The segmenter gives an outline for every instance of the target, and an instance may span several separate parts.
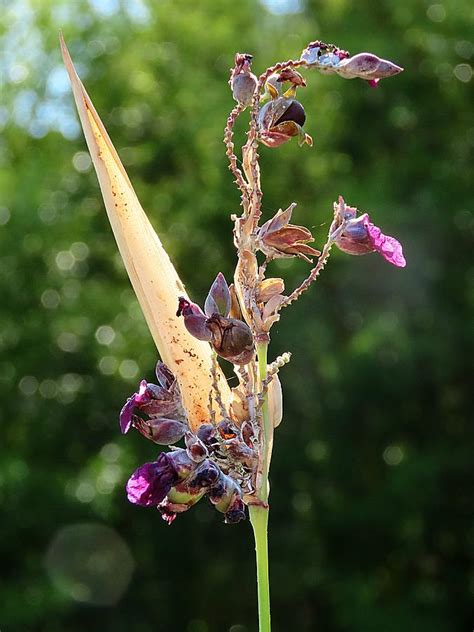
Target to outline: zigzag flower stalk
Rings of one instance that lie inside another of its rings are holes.
[[[353,256],[376,252],[397,268],[406,266],[401,244],[394,238],[383,234],[366,214],[346,204],[341,195],[335,203],[327,240],[320,250],[308,245],[315,240],[307,227],[290,224],[295,202],[262,223],[259,146],[264,145],[272,150],[296,137],[300,145],[312,146],[312,138],[303,129],[307,114],[295,94],[307,84],[299,70],[312,69],[346,78],[361,78],[373,86],[381,79],[398,74],[402,68],[369,52],[352,55],[336,46],[317,41],[309,43],[299,59],[276,63],[257,78],[251,71],[252,55],[237,53],[229,82],[236,104],[228,117],[224,137],[229,165],[241,194],[241,213],[232,215],[237,262],[232,285],[218,272],[202,308],[187,296],[183,285],[139,203],[115,149],[72,65],[66,46],[61,38],[62,50],[89,150],[97,173],[108,215],[124,262],[161,357],[156,367],[158,385],[142,380],[136,392],[126,400],[119,417],[123,434],[134,428],[154,444],[172,446],[135,470],[127,484],[127,497],[133,504],[157,508],[167,524],[205,497],[223,515],[227,524],[245,519],[247,506],[255,537],[260,632],[270,632],[270,609],[267,542],[269,507],[269,474],[274,430],[282,420],[282,393],[278,373],[291,357],[287,352],[268,365],[267,357],[271,326],[279,320],[281,310],[296,301],[312,284],[324,269],[333,246]],[[297,257],[313,266],[300,285],[286,294],[283,279],[265,275],[273,259]],[[234,149],[234,125],[237,118],[249,107],[250,121],[246,144],[242,146],[241,171]],[[217,360],[232,363],[239,384],[230,390]],[[173,445],[183,440],[181,448]]]

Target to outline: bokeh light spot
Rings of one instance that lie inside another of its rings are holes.
[[[134,562],[128,546],[116,531],[107,526],[92,524],[75,524],[63,528],[56,533],[45,555],[45,563],[48,574],[56,589],[73,600],[99,606],[108,606],[116,604],[120,599],[129,585],[134,566]]]
[[[400,446],[396,445],[390,445],[384,450],[383,455],[383,459],[387,465],[396,466],[400,464],[404,458],[404,451]]]

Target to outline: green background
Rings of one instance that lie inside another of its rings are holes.
[[[352,257],[336,252],[316,285],[274,326],[271,357],[291,349],[292,361],[281,374],[286,418],[277,431],[272,470],[270,548],[274,632],[458,632],[472,629],[474,590],[473,464],[469,382],[472,359],[472,151],[474,143],[472,60],[473,9],[469,0],[279,2],[231,1],[20,0],[3,3],[0,66],[3,85],[0,108],[0,386],[1,390],[0,497],[2,505],[0,615],[1,631],[256,632],[256,601],[252,535],[248,521],[231,527],[205,501],[167,527],[156,512],[128,504],[123,490],[127,478],[138,465],[157,456],[155,447],[136,433],[120,437],[117,412],[142,377],[152,379],[156,353],[119,258],[80,129],[57,45],[61,28],[79,72],[121,156],[139,196],[193,297],[200,302],[219,269],[230,279],[235,262],[229,215],[239,209],[239,199],[225,160],[222,132],[232,101],[227,82],[235,51],[254,53],[256,73],[278,60],[296,58],[309,40],[321,38],[354,52],[368,50],[402,65],[406,71],[372,91],[365,82],[307,72],[308,88],[298,93],[307,111],[306,131],[314,137],[314,148],[298,148],[295,140],[277,150],[262,148],[264,218],[297,200],[294,222],[310,226],[321,247],[337,194],[371,214],[376,223],[403,243],[408,266],[397,270],[377,256]],[[270,268],[291,289],[308,271],[305,262],[285,261]]]

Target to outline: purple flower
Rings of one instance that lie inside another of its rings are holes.
[[[383,256],[388,262],[397,267],[406,267],[406,261],[403,254],[402,245],[393,237],[385,235],[370,220],[369,214],[365,213],[357,217],[357,209],[346,205],[341,195],[337,204],[335,202],[335,221],[334,240],[339,249],[349,254],[356,255],[361,255],[376,251]]]
[[[119,418],[121,430],[123,434],[127,433],[131,426],[134,409],[150,402],[152,398],[150,391],[148,389],[148,385],[146,380],[141,380],[138,392],[134,393],[130,398],[128,398],[120,413],[120,418]]]
[[[156,373],[160,386],[142,380],[137,391],[126,402],[121,411],[119,420],[122,433],[127,433],[132,425],[148,438],[157,443],[167,445],[175,442],[181,438],[187,429],[185,422],[185,415],[182,407],[180,395],[177,383],[173,375],[162,362],[157,362]],[[145,415],[150,419],[144,419],[136,415],[137,411]]]
[[[163,501],[171,488],[180,479],[167,453],[161,453],[156,462],[143,464],[133,473],[128,482],[126,487],[128,499],[131,503],[143,506],[156,506]]]

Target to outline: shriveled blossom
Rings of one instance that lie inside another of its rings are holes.
[[[376,251],[387,261],[397,267],[406,267],[406,262],[403,253],[402,246],[398,240],[390,236],[384,235],[379,228],[372,223],[367,213],[357,216],[358,210],[345,204],[344,200],[341,195],[335,206],[335,243],[341,251],[354,255],[361,255]]]
[[[293,137],[297,137],[299,146],[306,144],[312,146],[313,142],[311,137],[304,131],[303,126],[306,120],[306,116],[304,108],[300,102],[293,98],[289,98],[284,96],[280,96],[271,100],[261,108],[258,117],[259,140],[265,145],[271,148],[275,148],[289,141]]]
[[[311,263],[312,261],[309,257],[319,256],[322,253],[308,245],[308,241],[313,243],[314,239],[310,231],[304,227],[290,224],[291,216],[296,204],[291,204],[285,211],[279,210],[273,218],[264,223],[259,232],[258,239],[258,247],[263,252],[271,259],[276,258],[285,258],[296,256],[301,258]]]
[[[303,70],[312,68],[349,79],[361,78],[373,86],[381,79],[398,74],[403,68],[371,53],[350,54],[339,47],[319,41],[309,43],[298,61],[280,62],[266,69],[258,78],[250,70],[252,55],[237,53],[229,81],[236,104],[228,117],[224,137],[229,165],[241,195],[241,215],[232,215],[234,241],[238,259],[231,287],[220,272],[211,286],[202,308],[191,300],[139,203],[124,168],[75,70],[63,41],[62,48],[80,117],[117,242],[162,360],[156,367],[157,385],[142,379],[136,392],[126,402],[120,414],[120,428],[125,434],[133,427],[151,441],[171,448],[138,467],[127,482],[127,497],[134,504],[158,509],[167,524],[205,498],[231,524],[244,519],[248,508],[256,543],[260,630],[270,631],[268,582],[267,531],[269,503],[269,478],[274,432],[282,420],[283,402],[279,371],[289,362],[291,353],[286,352],[269,363],[267,357],[271,328],[280,318],[283,309],[294,303],[319,278],[334,245],[353,256],[376,251],[397,268],[406,266],[401,244],[374,225],[368,214],[346,205],[341,196],[335,206],[327,238],[320,250],[308,245],[315,240],[307,227],[289,224],[295,203],[264,222],[260,179],[259,143],[275,149],[297,136],[300,145],[312,145],[312,138],[302,129],[307,120],[304,106],[296,97],[297,90],[306,86]],[[300,258],[315,265],[297,287],[287,293],[283,278],[266,275],[273,258]],[[249,107],[249,129],[240,161],[234,153],[234,121]],[[231,389],[219,363],[227,360],[233,367],[235,384]],[[172,445],[184,438],[184,448]]]

